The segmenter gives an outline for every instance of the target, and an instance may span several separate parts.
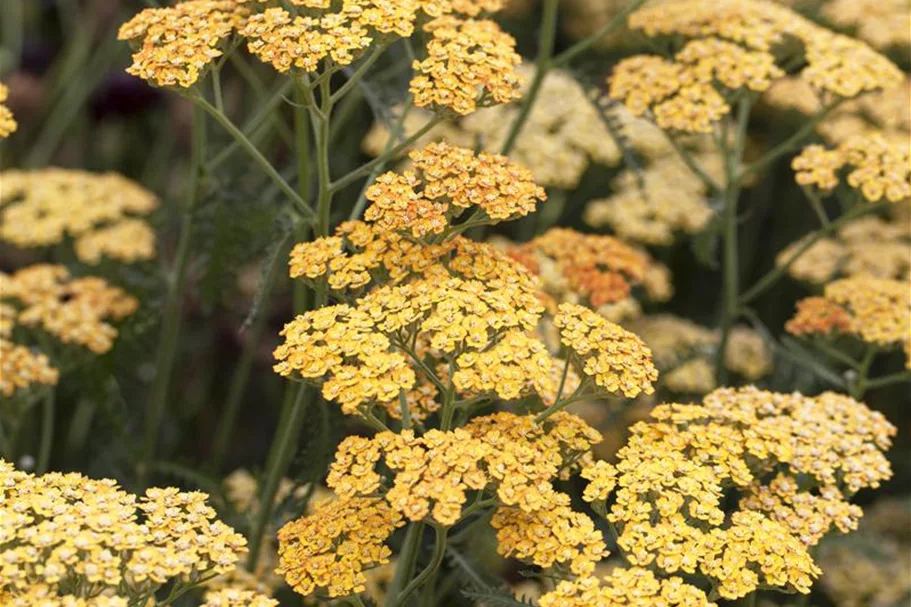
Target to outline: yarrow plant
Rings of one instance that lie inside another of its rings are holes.
[[[875,489],[901,493],[890,462],[903,389],[911,384],[910,79],[896,3],[741,0],[169,0],[123,15],[118,7],[57,7],[23,13],[16,2],[0,2],[4,42],[0,73],[0,138],[9,163],[0,173],[0,604],[21,607],[368,607],[697,607],[802,605],[901,599],[902,583],[879,583],[899,568],[908,533],[887,527]],[[53,41],[23,52],[20,23]]]

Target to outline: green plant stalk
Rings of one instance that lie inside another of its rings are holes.
[[[316,234],[321,237],[329,236],[331,206],[333,196],[329,160],[329,138],[331,127],[330,122],[333,103],[331,93],[329,79],[325,78],[319,82],[320,92],[320,109],[317,113],[313,108],[311,112],[316,150],[316,158],[318,182],[317,205],[317,221],[315,227]],[[347,82],[353,82],[353,78]]]
[[[387,607],[402,607],[410,596],[437,572],[442,562],[445,553],[447,542],[447,529],[439,525],[433,525],[435,533],[435,538],[434,549],[431,560],[425,568],[407,584],[403,590],[395,596],[393,600],[387,603]]]
[[[852,397],[858,400],[862,398],[868,389],[868,376],[870,368],[879,350],[876,346],[869,346],[856,372],[857,376],[855,381],[850,383],[849,390]]]
[[[598,30],[589,36],[573,45],[555,57],[551,63],[551,67],[561,67],[566,65],[576,57],[586,51],[597,43],[602,38],[624,24],[628,15],[644,4],[645,0],[634,0],[627,5],[622,11],[618,13],[607,23]]]
[[[723,247],[722,270],[722,302],[720,336],[718,350],[716,354],[715,369],[718,384],[723,386],[727,383],[728,375],[725,363],[725,354],[731,331],[738,315],[739,279],[738,205],[742,182],[740,174],[746,135],[752,103],[752,97],[748,95],[740,99],[738,106],[735,139],[733,149],[729,149],[722,133],[722,145],[725,154],[726,182],[724,192],[724,201],[722,235]]]
[[[885,202],[870,204],[861,204],[825,226],[811,234],[804,243],[785,263],[772,269],[759,279],[756,283],[740,296],[740,306],[748,305],[785,275],[790,267],[808,250],[822,238],[827,235],[834,232],[847,223],[855,219],[887,207],[891,203]]]
[[[521,131],[529,116],[536,100],[542,84],[551,66],[556,35],[558,0],[544,0],[542,21],[540,27],[538,45],[538,55],[536,61],[536,70],[528,91],[525,96],[519,113],[511,126],[500,152],[504,155],[508,155],[513,148]]]
[[[204,168],[205,148],[205,118],[198,107],[194,107],[192,118],[192,158],[186,199],[182,208],[179,240],[174,263],[167,277],[167,292],[162,317],[161,333],[156,358],[156,373],[146,426],[145,440],[139,474],[140,487],[145,485],[148,475],[147,467],[155,460],[156,446],[169,395],[170,383],[175,361],[182,319],[182,305],[193,230],[192,220],[200,188],[200,171]]]
[[[56,405],[55,400],[56,390],[51,386],[42,400],[43,406],[42,415],[41,434],[35,471],[37,475],[44,474],[48,468],[54,436],[55,410]]]
[[[387,599],[386,603],[387,607],[394,598],[398,596],[407,583],[413,576],[421,540],[425,526],[424,522],[411,522],[408,526],[405,537],[396,562],[396,567],[394,575],[386,594]]]
[[[275,184],[293,203],[296,209],[305,221],[315,221],[316,214],[310,206],[288,183],[237,126],[224,114],[199,95],[193,95],[191,98],[197,106],[202,108],[232,136]]]
[[[214,471],[220,471],[236,422],[245,389],[248,383],[258,347],[269,317],[267,312],[272,290],[285,260],[285,255],[276,254],[261,287],[263,293],[259,312],[250,328],[248,340],[244,346],[240,359],[232,377],[227,399],[213,440],[213,450],[209,467]],[[284,251],[290,238],[290,234],[278,245],[280,251]]]
[[[388,164],[388,160],[375,165],[367,178],[362,188],[349,216],[349,220],[354,220],[360,217],[366,205],[366,193],[368,189]],[[391,130],[380,156],[385,156],[391,149],[402,133],[407,115],[413,107],[413,96],[409,95],[405,105]]]
[[[314,397],[312,387],[305,385],[300,385],[295,399],[286,402],[280,417],[277,436],[272,445],[266,467],[266,473],[258,499],[259,509],[252,532],[247,565],[247,571],[255,571],[265,534],[274,510],[274,502],[281,480],[284,476],[292,460],[295,448],[307,410]]]
[[[900,383],[911,383],[911,371],[903,371],[865,381],[865,387],[868,392],[871,389],[879,388]]]

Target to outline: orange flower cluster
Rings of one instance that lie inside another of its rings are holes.
[[[374,203],[366,209],[365,218],[375,223],[378,229],[410,232],[416,239],[431,234],[440,234],[447,226],[450,219],[459,216],[466,208],[477,207],[490,224],[527,215],[534,210],[538,202],[547,199],[544,190],[535,184],[530,170],[510,162],[505,156],[482,153],[476,155],[471,150],[438,143],[410,153],[413,169],[402,174],[390,172],[380,176],[367,192],[367,199]]]
[[[135,216],[149,214],[158,207],[156,196],[136,183],[116,173],[97,174],[65,169],[48,168],[28,171],[11,170],[0,173],[0,239],[20,247],[44,247],[61,242],[68,236],[75,238],[74,246],[77,257],[85,263],[96,264],[104,257],[127,263],[155,258],[156,250],[155,233],[147,223]]]
[[[795,335],[842,333],[853,335],[864,342],[887,348],[899,346],[905,348],[907,366],[911,369],[911,286],[907,281],[861,277],[856,277],[834,281],[826,286],[824,296],[807,298],[798,303],[797,313],[786,325],[786,330]]]
[[[651,300],[666,301],[673,294],[668,269],[656,262],[644,251],[631,246],[611,236],[584,234],[568,228],[551,228],[542,235],[524,244],[511,247],[507,253],[541,278],[546,293],[558,301],[586,301],[610,318],[620,320],[610,309],[638,308],[632,296],[632,287],[641,285]]]
[[[712,579],[721,597],[732,599],[745,596],[762,584],[806,593],[819,572],[806,550],[833,526],[843,531],[854,528],[860,512],[846,500],[862,487],[874,487],[892,474],[882,451],[889,448],[895,430],[881,414],[848,397],[830,392],[811,399],[798,394],[777,394],[746,388],[718,390],[707,396],[701,405],[661,405],[652,412],[653,422],[633,425],[632,436],[620,453],[618,466],[591,466],[582,473],[597,487],[586,493],[587,499],[603,500],[613,486],[617,488],[608,518],[619,527],[618,543],[630,564],[643,567],[654,565],[668,573],[700,573]],[[733,487],[742,493],[738,511],[728,517],[722,508],[722,500]]]
[[[243,22],[248,12],[242,0],[187,0],[170,7],[145,9],[121,26],[117,39],[137,42],[139,48],[133,55],[133,63],[126,71],[157,86],[168,87],[178,86],[185,88],[192,86],[212,61],[223,54],[222,46],[225,41]]]
[[[610,607],[621,604],[625,607],[653,607],[657,605],[664,607],[715,607],[715,603],[709,601],[705,592],[687,583],[680,577],[659,578],[649,569],[634,567],[629,569],[619,568],[615,569],[600,581],[594,576],[585,576],[572,581],[561,581],[554,590],[541,597],[538,603],[541,607]]]

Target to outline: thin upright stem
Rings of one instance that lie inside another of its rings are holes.
[[[726,179],[724,195],[722,238],[723,243],[722,278],[722,302],[720,336],[718,350],[716,354],[715,369],[719,385],[724,385],[727,381],[727,370],[725,364],[725,356],[730,334],[738,313],[739,275],[738,205],[742,182],[738,176],[741,168],[747,127],[753,100],[752,96],[746,95],[739,100],[735,136],[732,149],[728,149],[724,134],[720,137],[725,159]]]
[[[144,485],[147,479],[148,467],[154,461],[159,431],[166,409],[182,320],[182,305],[193,230],[193,216],[200,189],[200,173],[204,167],[205,151],[205,117],[199,107],[194,107],[192,118],[192,158],[184,203],[181,215],[179,240],[173,265],[167,276],[167,291],[163,309],[161,330],[156,359],[156,372],[148,414],[143,454],[139,474],[140,485]]]
[[[388,44],[382,44],[376,46],[369,56],[361,62],[348,79],[338,90],[331,94],[330,101],[330,106],[333,106],[347,94],[353,87],[357,85],[369,69],[379,58],[388,46]]]
[[[274,508],[275,497],[280,483],[291,462],[307,409],[315,396],[310,386],[301,385],[294,400],[287,400],[280,415],[280,422],[277,435],[272,444],[266,468],[266,473],[258,499],[258,513],[252,532],[247,567],[247,571],[255,571],[265,534],[270,522]]]
[[[856,399],[861,399],[868,388],[868,376],[870,368],[879,350],[877,346],[869,346],[856,372],[857,374],[856,380],[849,385],[849,390],[852,397]]]
[[[243,148],[248,154],[272,180],[276,185],[293,203],[295,207],[304,219],[313,221],[317,215],[310,206],[287,182],[238,127],[224,114],[199,95],[190,97],[196,105],[204,110],[218,122]]]
[[[333,194],[329,161],[329,150],[330,116],[332,105],[329,79],[320,81],[320,108],[318,112],[311,107],[316,148],[316,159],[318,180],[317,207],[317,222],[315,227],[318,236],[324,237],[329,235],[330,212]]]
[[[501,154],[508,155],[514,146],[519,135],[531,112],[544,79],[551,68],[551,64],[556,34],[558,0],[544,0],[543,7],[543,16],[539,31],[538,52],[536,63],[536,70],[528,91],[524,97],[520,112],[513,122],[502,147]]]
[[[394,576],[387,590],[387,607],[398,595],[412,577],[416,564],[419,549],[425,526],[424,522],[411,522],[408,526],[404,540],[397,559]]]

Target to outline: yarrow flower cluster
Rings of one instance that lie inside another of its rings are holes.
[[[585,576],[572,581],[561,581],[555,589],[542,596],[537,603],[541,607],[611,607],[615,605],[622,605],[632,607],[651,607],[655,605],[670,607],[714,607],[715,603],[709,601],[705,592],[687,583],[680,577],[659,578],[649,569],[634,567],[615,569],[601,580],[593,576]]]
[[[8,99],[9,90],[6,85],[0,82],[0,139],[8,138],[11,134],[17,130],[18,126],[16,121],[10,109],[4,103]]]
[[[828,149],[820,145],[808,145],[792,162],[798,184],[818,188],[828,193],[841,183],[839,172],[846,170],[845,180],[850,187],[859,191],[863,198],[871,203],[884,199],[894,203],[908,201],[911,196],[911,142],[907,139],[892,141],[877,133],[851,137],[833,149]]]
[[[156,196],[138,184],[116,173],[97,174],[65,169],[51,168],[27,171],[12,170],[0,172],[0,239],[20,247],[44,247],[62,242],[69,237],[74,238],[74,248],[79,261],[97,265],[104,257],[127,263],[151,259],[156,255],[156,237],[151,227],[139,217],[150,214],[159,205]]]
[[[669,270],[651,258],[648,253],[611,236],[584,234],[568,228],[552,228],[527,243],[509,248],[507,253],[541,278],[546,293],[558,302],[587,302],[608,318],[619,321],[625,317],[638,315],[638,304],[632,293],[634,287],[641,286],[648,298],[654,301],[665,301],[671,298],[672,292]]]
[[[231,571],[246,545],[244,538],[217,519],[205,493],[182,492],[174,488],[152,488],[139,497],[123,491],[114,480],[93,480],[76,473],[35,476],[14,469],[12,465],[0,459],[0,595],[5,594],[11,605],[82,605],[96,607],[121,607],[148,596],[169,583],[177,588],[194,586],[209,575]],[[252,597],[255,604],[264,607],[275,604]]]
[[[786,73],[776,63],[774,48],[790,36],[804,44],[806,64],[798,75],[813,87],[837,97],[846,98],[896,86],[902,79],[901,71],[887,59],[861,42],[826,30],[785,7],[764,0],[746,4],[736,1],[687,0],[639,9],[629,17],[629,27],[643,31],[647,36],[682,35],[691,38],[671,61],[652,55],[634,56],[619,63],[610,82],[610,95],[624,103],[636,116],[651,111],[657,124],[665,129],[686,132],[711,132],[714,123],[731,111],[724,94],[741,89],[763,92]]]
[[[900,214],[893,221],[877,217],[866,217],[855,220],[838,229],[834,236],[820,238],[806,249],[806,238],[796,241],[781,251],[776,257],[776,264],[780,267],[787,265],[788,274],[795,279],[815,284],[824,284],[838,277],[861,277],[886,278],[911,281],[911,225]],[[799,257],[795,257],[798,251],[802,251]]]
[[[817,335],[846,334],[855,336],[863,342],[885,348],[901,347],[905,349],[907,366],[911,369],[911,286],[907,281],[861,277],[837,280],[826,285],[824,295],[806,298],[798,303],[796,314],[786,323],[786,330],[793,335]]]
[[[133,55],[133,63],[126,71],[157,86],[168,87],[178,86],[185,88],[193,86],[211,62],[222,55],[225,42],[244,21],[248,13],[243,0],[187,0],[168,7],[145,9],[122,25],[118,33],[118,39],[135,42],[138,48]]]
[[[667,574],[699,572],[712,580],[720,596],[729,599],[745,596],[761,585],[806,593],[819,571],[806,550],[834,527],[843,532],[855,528],[861,510],[846,501],[861,488],[877,486],[892,474],[884,454],[896,430],[882,416],[847,396],[827,392],[817,397],[766,392],[751,387],[738,390],[722,388],[706,396],[701,405],[661,405],[652,411],[653,421],[634,424],[628,445],[620,451],[617,467],[594,464],[582,473],[596,486],[584,496],[599,503],[616,487],[607,516],[619,529],[618,543],[628,561],[637,567],[656,566]],[[722,499],[734,488],[742,495],[738,510],[728,516],[722,508]]]
[[[109,321],[121,320],[135,312],[139,302],[122,290],[97,277],[72,278],[64,266],[37,264],[19,270],[11,275],[0,273],[0,391],[6,398],[33,385],[55,385],[60,375],[50,359],[51,352],[42,352],[17,342],[26,337],[29,330],[37,330],[50,335],[63,344],[75,344],[99,355],[110,350],[118,331]]]
[[[493,223],[527,215],[535,209],[539,201],[547,199],[543,189],[535,184],[530,170],[509,161],[505,156],[482,153],[476,155],[470,150],[439,143],[409,153],[413,169],[402,174],[391,172],[381,175],[365,194],[372,205],[365,211],[365,219],[374,223],[380,230],[409,231],[416,239],[431,234],[440,234],[446,227],[452,217],[457,217],[466,209],[474,207]]]

